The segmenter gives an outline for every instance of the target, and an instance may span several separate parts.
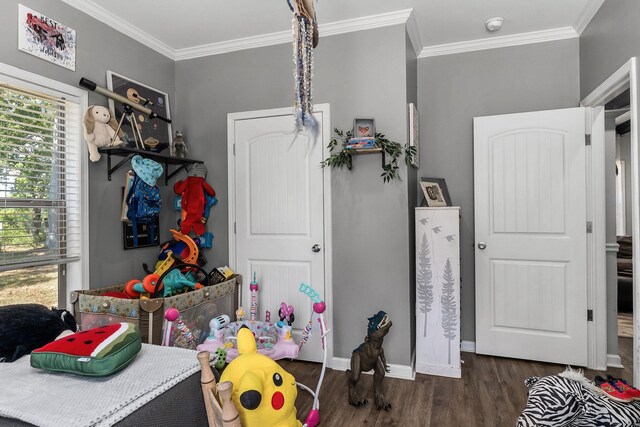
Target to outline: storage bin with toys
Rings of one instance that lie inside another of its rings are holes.
[[[166,297],[142,299],[126,299],[108,295],[124,292],[125,284],[116,285],[110,287],[72,292],[71,297],[75,317],[81,330],[85,330],[113,323],[128,322],[136,324],[139,328],[143,342],[160,345],[163,339],[164,312],[169,308],[175,308],[179,311],[181,319],[190,330],[196,343],[208,336],[209,330],[209,320],[221,314],[231,315],[237,310],[237,289],[242,283],[242,276],[234,275],[221,282],[172,296]],[[188,347],[178,330],[174,327],[171,332],[170,346]],[[210,276],[221,276],[215,273]]]

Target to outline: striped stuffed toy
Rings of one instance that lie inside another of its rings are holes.
[[[517,421],[516,427],[537,427],[544,426],[563,427],[567,426],[578,427],[613,427],[640,426],[640,402],[636,401],[629,403],[619,403],[608,398],[595,386],[583,376],[582,371],[569,368],[557,376],[533,377],[525,379],[525,385],[529,388],[527,404]]]

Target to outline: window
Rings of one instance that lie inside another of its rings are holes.
[[[86,237],[86,170],[86,156],[81,139],[81,113],[86,102],[86,95],[81,90],[0,64],[0,303],[33,302],[47,303],[55,298],[55,305],[65,306],[67,290],[80,288],[86,270],[86,261],[82,255]],[[47,298],[41,299],[36,296],[47,294]],[[67,269],[74,273],[68,276]]]

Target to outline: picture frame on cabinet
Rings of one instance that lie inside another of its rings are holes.
[[[422,177],[420,180],[420,186],[424,196],[424,200],[421,206],[436,207],[441,207],[452,206],[452,204],[446,183],[444,178],[438,178]]]

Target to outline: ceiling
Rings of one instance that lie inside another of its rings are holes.
[[[479,46],[509,45],[563,38],[578,37],[605,0],[359,0],[316,0],[316,10],[321,37],[356,30],[397,24],[408,20],[413,27],[411,34],[418,53],[428,56],[453,47],[474,50]],[[285,0],[192,0],[186,1],[164,0],[62,0],[170,57],[175,59],[212,54],[269,44],[283,43],[291,28],[291,13]],[[504,16],[504,27],[498,33],[489,33],[484,27],[484,21],[495,16]]]

